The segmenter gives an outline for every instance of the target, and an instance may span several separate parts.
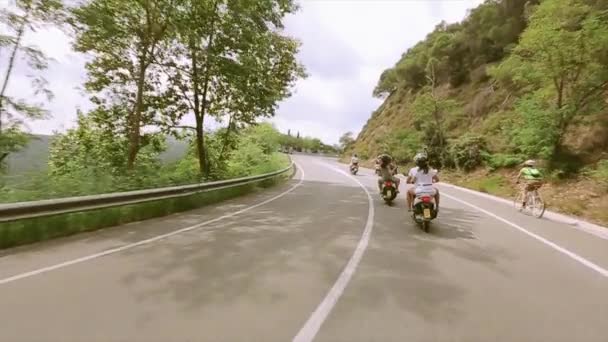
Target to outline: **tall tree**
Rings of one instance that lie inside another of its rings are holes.
[[[438,93],[438,81],[436,71],[438,60],[431,58],[428,63],[426,74],[427,72],[428,85],[423,88],[416,98],[413,104],[415,115],[415,125],[424,132],[426,145],[428,146],[430,157],[439,162],[439,165],[444,165],[447,157],[447,140],[446,140],[444,123],[447,116],[456,106],[455,102]]]
[[[348,132],[344,134],[339,138],[339,143],[342,150],[345,150],[351,146],[355,141],[354,137],[352,132]]]
[[[159,70],[153,68],[153,62],[162,52],[161,45],[168,35],[169,24],[174,19],[176,0],[140,0],[136,1],[114,0],[92,0],[73,10],[73,23],[76,33],[75,47],[77,51],[90,53],[94,59],[86,64],[89,77],[85,87],[93,93],[92,102],[98,105],[112,106],[119,104],[127,107],[126,132],[128,137],[127,160],[127,167],[133,170],[139,150],[142,146],[142,130],[144,126],[152,123],[159,110],[164,110],[169,102],[164,99],[165,95]]]
[[[17,0],[8,7],[0,9],[0,23],[9,31],[0,35],[0,56],[8,51],[6,63],[2,63],[6,68],[0,78],[0,164],[12,152],[17,151],[27,143],[27,137],[22,130],[21,125],[26,118],[43,118],[47,113],[40,104],[33,104],[23,99],[16,98],[8,95],[11,77],[19,60],[24,59],[28,68],[38,71],[46,69],[48,65],[47,56],[35,46],[25,45],[24,38],[28,31],[34,31],[42,25],[59,21],[62,16],[62,3],[58,0]],[[52,94],[47,88],[47,81],[40,75],[33,75],[31,84],[36,96],[43,93],[50,101]]]
[[[172,43],[171,50],[179,53],[166,60],[159,60],[158,64],[165,69],[174,93],[181,94],[182,103],[189,110],[173,113],[162,120],[165,127],[184,128],[180,123],[189,112],[194,116],[195,127],[189,127],[195,131],[198,161],[201,175],[208,174],[205,150],[204,124],[206,117],[229,117],[229,125],[226,134],[230,133],[238,123],[252,124],[260,117],[273,115],[277,102],[289,95],[289,88],[297,78],[304,75],[301,67],[294,58],[298,48],[298,42],[279,33],[284,15],[295,11],[296,7],[291,0],[265,0],[259,1],[215,0],[197,1],[184,1],[179,8],[175,39]]]

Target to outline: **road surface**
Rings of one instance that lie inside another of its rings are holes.
[[[346,174],[347,167],[325,158],[295,156],[300,169],[292,181],[280,187],[189,212],[5,251],[0,258],[0,341],[321,341],[608,341],[608,241],[565,225],[518,214],[511,207],[454,189],[442,188],[442,209],[429,234],[422,232],[405,213],[405,199],[401,194],[392,208],[380,200],[371,171],[365,170],[354,178]]]

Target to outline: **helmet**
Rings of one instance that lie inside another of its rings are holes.
[[[534,167],[536,163],[534,160],[528,160],[524,162],[524,166],[527,166]]]
[[[426,161],[427,159],[427,155],[424,153],[417,153],[414,157],[413,159],[416,164],[418,164],[419,161],[422,160]]]
[[[354,152],[353,157],[357,157],[357,154],[355,153]]]
[[[384,154],[380,156],[380,158],[381,164],[385,165],[389,164],[392,160],[392,159],[388,154]]]

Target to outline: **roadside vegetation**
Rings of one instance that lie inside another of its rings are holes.
[[[409,164],[416,151],[426,148],[435,165],[455,175],[453,179],[463,185],[507,197],[515,190],[512,177],[525,159],[538,159],[550,183],[543,191],[550,208],[587,217],[607,225],[608,219],[595,205],[608,203],[608,163],[608,2],[593,0],[500,0],[485,2],[471,11],[463,21],[458,23],[440,23],[425,39],[406,51],[395,66],[383,71],[373,95],[385,99],[384,103],[374,112],[357,138],[345,136],[342,144],[347,155],[356,152],[365,160],[384,152],[390,153],[402,164]]]
[[[298,10],[293,0],[232,1],[220,0],[175,1],[171,0],[95,0],[80,2],[63,2],[59,0],[16,0],[0,14],[0,162],[4,168],[8,159],[28,146],[30,136],[25,128],[29,120],[52,118],[43,105],[54,96],[48,89],[48,83],[42,76],[50,63],[43,50],[24,44],[24,38],[34,30],[56,26],[73,37],[73,48],[88,57],[86,82],[82,85],[95,108],[87,112],[77,111],[76,127],[48,139],[48,167],[19,176],[0,175],[0,202],[11,202],[169,186],[253,175],[273,171],[288,165],[288,158],[278,152],[288,147],[322,152],[332,150],[318,139],[294,137],[280,133],[264,120],[274,116],[278,102],[288,97],[295,81],[307,75],[296,57],[300,42],[282,33],[283,17]],[[9,96],[16,65],[29,66],[35,96],[22,98]],[[167,150],[169,139],[186,142],[187,152],[168,162],[160,159]],[[223,128],[208,131],[205,124],[209,119],[224,124]]]

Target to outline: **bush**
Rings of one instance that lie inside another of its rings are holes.
[[[466,134],[455,140],[451,141],[449,152],[449,158],[451,163],[459,170],[469,171],[479,166],[483,163],[483,157],[486,150],[486,143],[484,138],[480,136],[471,134]]]
[[[516,166],[520,164],[524,161],[523,157],[519,155],[498,153],[496,154],[492,154],[486,153],[484,156],[485,161],[492,171],[501,168],[511,168]]]
[[[608,189],[608,159],[605,159],[598,162],[596,169],[591,171],[590,173],[592,178],[600,183],[603,188]]]

